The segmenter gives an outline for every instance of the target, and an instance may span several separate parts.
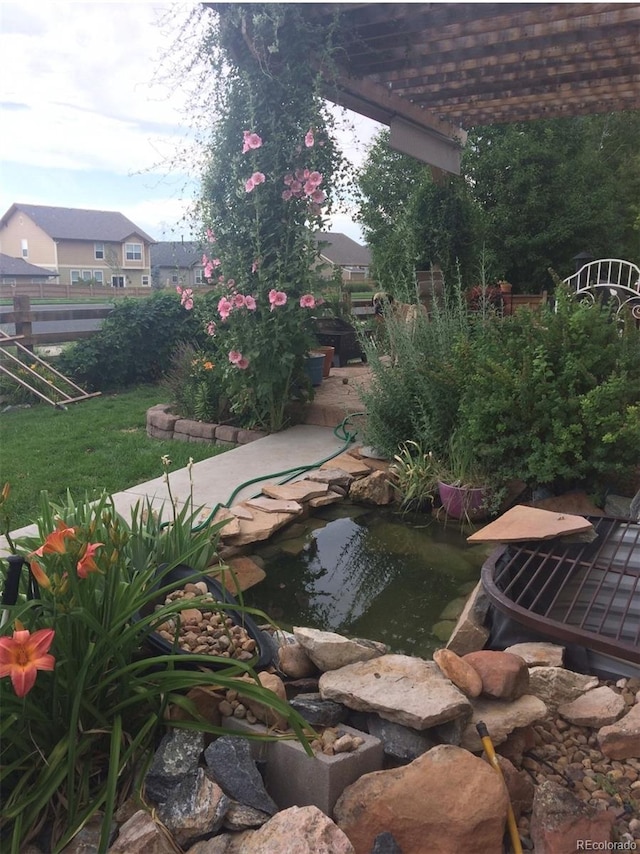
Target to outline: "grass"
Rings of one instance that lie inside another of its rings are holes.
[[[46,490],[52,500],[56,501],[64,497],[68,488],[75,498],[95,497],[104,489],[112,494],[163,475],[161,457],[166,454],[172,460],[171,470],[186,467],[190,456],[196,462],[218,454],[222,449],[214,445],[152,439],[146,435],[146,409],[166,400],[166,391],[154,386],[144,386],[116,394],[105,395],[69,405],[66,410],[58,410],[45,404],[38,404],[28,409],[13,409],[0,414],[0,489],[6,481],[11,484],[11,496],[9,501],[10,527],[14,530],[32,522],[38,514],[40,492]]]

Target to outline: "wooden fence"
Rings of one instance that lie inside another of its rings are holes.
[[[73,285],[47,282],[39,283],[22,283],[15,285],[0,282],[0,299],[12,299],[18,296],[26,296],[37,299],[83,299],[88,298],[109,301],[126,298],[136,298],[149,297],[153,292],[150,287],[132,287],[120,288],[104,285],[85,284],[81,285]]]
[[[99,308],[72,308],[61,306],[55,309],[38,310],[31,307],[31,297],[23,295],[13,297],[13,311],[0,311],[0,321],[2,325],[15,324],[15,337],[20,339],[20,344],[27,349],[33,350],[34,346],[70,342],[90,337],[95,334],[97,330],[80,330],[49,332],[45,331],[37,333],[33,331],[33,323],[37,322],[91,320],[104,320],[113,310],[111,306]]]

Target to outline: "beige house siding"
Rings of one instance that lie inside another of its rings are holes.
[[[57,269],[57,248],[55,242],[26,215],[17,211],[0,230],[0,251],[13,257],[22,257],[30,263],[49,269]],[[28,256],[22,256],[22,240],[27,240]]]

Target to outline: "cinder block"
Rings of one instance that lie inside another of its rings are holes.
[[[356,751],[329,756],[324,754],[307,755],[302,745],[294,738],[267,742],[250,739],[252,755],[256,761],[266,761],[265,781],[266,789],[280,809],[296,806],[314,805],[331,818],[336,802],[345,788],[365,774],[382,769],[384,754],[382,742],[369,734],[342,724],[338,727],[341,732],[360,737],[365,740]],[[260,724],[249,724],[245,719],[223,718],[222,723],[223,727],[255,735],[268,733],[266,727]]]

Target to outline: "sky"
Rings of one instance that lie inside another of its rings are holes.
[[[0,1],[0,216],[15,202],[78,208],[120,211],[157,241],[192,237],[186,213],[198,193],[197,166],[199,154],[192,117],[194,77],[176,74],[176,57],[188,56],[194,43],[179,36],[196,4],[187,0],[171,3],[147,2],[47,2],[43,0],[23,0],[19,3]],[[347,158],[357,165],[361,163],[378,124],[349,112],[337,138]],[[329,227],[363,243],[361,231],[347,212],[334,215]]]

